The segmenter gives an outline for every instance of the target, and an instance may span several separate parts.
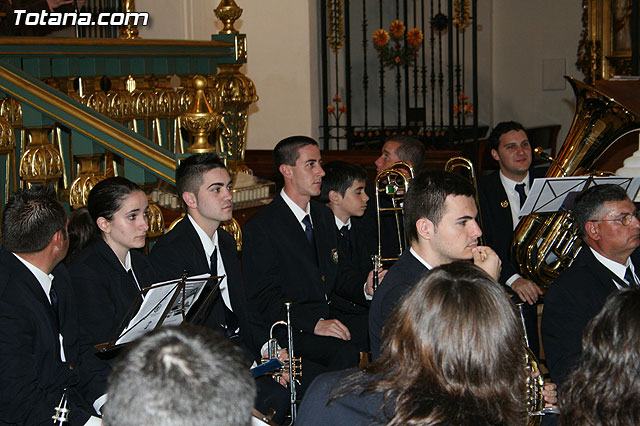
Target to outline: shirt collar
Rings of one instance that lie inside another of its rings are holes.
[[[130,251],[128,251],[125,257],[125,259],[124,263],[121,262],[122,265],[127,272],[132,269],[131,260],[131,256]]]
[[[310,211],[310,201],[306,206],[305,210],[301,209],[297,204],[290,199],[286,193],[283,188],[280,193],[281,196],[289,208],[295,216],[298,222],[302,222],[305,216],[309,215],[311,222],[312,222]]]
[[[432,266],[425,260],[411,247],[410,249],[410,253],[422,264],[429,270],[433,270],[433,266]]]
[[[589,247],[593,254],[596,259],[608,269],[618,277],[623,280],[625,276],[627,267],[631,267],[632,272],[635,274],[635,272],[633,264],[629,258],[627,258],[625,266],[619,263],[607,258],[595,250],[591,247]]]
[[[207,260],[208,261],[213,253],[215,248],[218,247],[218,238],[217,229],[214,233],[211,239],[206,233],[197,223],[191,216],[187,214],[187,217],[191,222],[199,237],[205,252]]]
[[[525,187],[525,190],[528,190],[529,186],[529,173],[528,171],[525,177],[521,182],[515,181],[507,177],[500,170],[499,174],[503,187],[507,188],[511,192],[515,193],[515,186],[518,184],[524,183]]]
[[[343,223],[338,217],[334,215],[336,225],[339,230],[340,230],[345,226],[347,226],[347,229],[351,230],[351,223],[350,218],[348,219],[346,223]]]
[[[37,267],[26,260],[19,256],[15,253],[13,253],[16,257],[19,260],[30,270],[35,277],[39,283],[45,294],[51,304],[50,296],[50,292],[52,284],[54,277],[52,274],[47,274],[43,271]]]

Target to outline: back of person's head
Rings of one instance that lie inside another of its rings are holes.
[[[123,177],[118,176],[107,178],[97,183],[91,190],[87,199],[87,208],[92,219],[95,225],[98,218],[102,217],[110,221],[113,220],[114,213],[119,210],[125,198],[131,193],[142,190],[137,184]]]
[[[579,232],[583,235],[586,235],[585,226],[588,221],[599,219],[604,213],[605,202],[623,201],[629,198],[626,192],[621,186],[610,184],[605,184],[603,185],[596,185],[589,188],[584,192],[577,196],[574,205],[573,212]]]
[[[69,216],[68,226],[69,244],[69,248],[65,262],[66,263],[72,260],[75,255],[89,245],[89,243],[99,236],[99,232],[95,222],[91,217],[87,207],[83,206],[73,211]]]
[[[415,174],[418,174],[421,170],[424,164],[425,158],[425,148],[423,143],[417,139],[413,137],[405,135],[390,136],[386,141],[396,142],[400,144],[396,150],[396,154],[401,161],[406,162],[412,165]]]
[[[10,198],[4,209],[2,220],[2,226],[3,244],[6,250],[16,253],[37,253],[47,247],[55,233],[62,230],[63,236],[67,237],[66,227],[67,217],[65,210],[58,200],[54,188],[37,186],[20,191]]]
[[[255,384],[240,352],[227,338],[210,330],[183,325],[179,328],[163,328],[144,337],[116,364],[109,380],[108,392],[109,398],[104,410],[103,422],[104,426],[198,426],[202,425],[245,426],[250,424],[255,395]]]
[[[564,426],[619,426],[640,424],[640,289],[627,289],[611,295],[598,315],[592,319],[585,331],[582,341],[582,353],[581,362],[558,392],[561,413],[560,424]]]
[[[280,174],[279,167],[284,164],[292,166],[294,167],[299,156],[299,150],[304,147],[309,145],[318,146],[317,142],[312,138],[305,136],[291,136],[279,141],[273,151],[273,163],[277,174]]]
[[[523,330],[515,309],[504,290],[483,271],[469,262],[457,261],[433,269],[424,277],[402,298],[385,323],[382,334],[381,356],[368,368],[373,377],[383,377],[372,387],[379,391],[395,391],[400,393],[396,402],[396,415],[394,425],[429,420],[433,422],[424,424],[523,424],[526,417]]]
[[[501,136],[511,131],[522,131],[526,133],[525,129],[519,122],[511,121],[499,122],[495,127],[494,127],[489,136],[489,148],[492,149],[498,150]]]
[[[224,164],[216,154],[212,153],[205,153],[201,154],[195,154],[183,160],[178,167],[176,171],[176,186],[179,198],[182,198],[182,193],[187,192],[197,194],[198,190],[203,182],[203,175],[211,170],[219,168],[225,168]]]
[[[333,190],[344,197],[347,190],[352,186],[355,181],[366,181],[367,175],[365,169],[360,166],[347,162],[336,160],[322,165],[325,175],[322,180],[322,187],[319,199],[322,203],[329,203],[329,192]]]
[[[475,197],[475,189],[470,182],[455,174],[440,170],[425,170],[415,177],[411,182],[404,201],[404,217],[405,231],[409,240],[413,242],[418,240],[416,225],[417,220],[421,218],[427,218],[437,227],[445,212],[445,201],[448,195]]]

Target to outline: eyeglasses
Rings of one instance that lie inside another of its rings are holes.
[[[588,220],[591,222],[618,222],[622,224],[624,226],[629,226],[633,221],[634,217],[640,220],[640,212],[636,210],[631,214],[625,214],[621,217],[616,219],[598,219]]]

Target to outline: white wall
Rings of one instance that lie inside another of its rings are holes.
[[[480,0],[478,22],[481,28],[478,34],[479,58],[479,115],[481,123],[491,126],[503,120],[517,120],[528,126],[562,124],[558,140],[562,142],[572,120],[574,96],[569,86],[562,81],[560,71],[550,82],[564,86],[562,90],[543,90],[543,61],[560,60],[566,64],[566,74],[582,78],[575,66],[577,45],[581,29],[581,2],[549,0]],[[235,0],[244,11],[235,28],[248,36],[248,63],[242,70],[255,82],[260,100],[251,107],[247,140],[249,149],[270,149],[280,138],[295,134],[319,137],[320,109],[317,22],[316,0]],[[143,38],[210,39],[211,33],[217,33],[222,26],[213,13],[218,0],[136,0],[137,10],[151,12],[151,26],[139,29]]]
[[[560,144],[564,140],[574,114],[574,95],[568,83],[564,85],[558,74],[551,82],[563,84],[565,90],[543,91],[543,61],[550,59],[564,60],[566,64],[566,74],[582,80],[582,74],[575,68],[577,46],[581,30],[581,1],[540,0],[532,1],[493,0],[492,46],[491,81],[493,95],[492,100],[492,124],[507,120],[521,121],[525,127],[552,124],[562,124],[558,140]],[[481,81],[487,80],[485,75],[481,75]]]

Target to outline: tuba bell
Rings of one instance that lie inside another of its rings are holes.
[[[474,166],[471,160],[465,157],[457,156],[449,159],[445,165],[445,171],[456,174],[468,180],[473,185],[475,194],[474,198],[476,203],[477,211],[478,209],[477,221],[481,229],[484,229],[480,209],[479,195],[477,180]],[[484,238],[481,236],[478,240],[479,245],[484,245]]]
[[[545,177],[556,177],[588,175],[605,150],[621,137],[640,128],[640,117],[617,102],[589,86],[571,77],[565,77],[570,82],[576,97],[575,115],[571,127],[559,153],[551,165]],[[568,268],[579,251],[581,242],[573,218],[569,213],[555,213],[533,214],[522,218],[515,231],[512,249],[512,257],[519,268],[520,274],[544,287],[548,287],[558,276],[561,272]]]

